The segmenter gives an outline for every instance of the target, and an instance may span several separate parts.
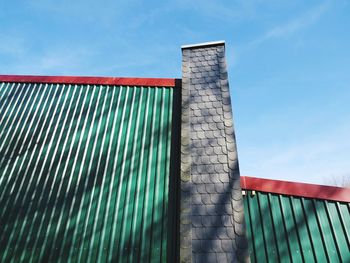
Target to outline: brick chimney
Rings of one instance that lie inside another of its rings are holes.
[[[245,233],[244,211],[236,146],[225,56],[225,45],[223,41],[198,44],[182,46],[182,95],[181,138],[181,193],[180,216],[180,262],[192,262],[196,263],[213,262],[249,262],[248,246]]]

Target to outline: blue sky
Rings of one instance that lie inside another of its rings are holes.
[[[350,175],[350,14],[350,1],[261,1],[257,0],[225,1],[192,0],[158,1],[89,1],[59,0],[6,1],[2,0],[0,6],[0,74],[75,75],[106,76],[181,77],[181,45],[216,40],[225,40],[233,105],[241,174],[259,177],[326,184],[330,184]]]

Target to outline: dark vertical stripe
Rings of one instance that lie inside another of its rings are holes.
[[[258,192],[253,197],[248,190],[244,200],[248,240],[250,241],[250,253],[252,261],[265,262],[265,254],[269,256],[268,262],[350,262],[349,230],[350,228],[350,207],[349,203],[345,203],[333,201],[311,199],[299,197],[268,193],[267,198],[263,198],[267,193]],[[278,251],[278,259],[270,259],[276,247]]]
[[[168,238],[168,199],[173,93],[171,88],[157,87],[85,86],[81,85],[0,83],[0,224],[0,261],[17,261],[103,262],[109,260],[124,262],[138,262],[143,261],[162,262],[166,260]]]

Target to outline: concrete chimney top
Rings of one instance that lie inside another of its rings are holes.
[[[186,49],[197,48],[213,46],[221,45],[225,45],[225,41],[223,40],[219,41],[205,42],[195,44],[183,45],[182,44],[181,49]]]

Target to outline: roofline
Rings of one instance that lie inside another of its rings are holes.
[[[201,43],[185,45],[182,45],[181,48],[182,49],[194,48],[206,46],[224,45],[225,45],[225,41],[223,40],[221,40],[219,41],[205,42]]]
[[[10,82],[33,83],[44,83],[67,84],[79,84],[102,85],[111,85],[134,86],[141,86],[164,87],[175,87],[178,79],[172,78],[150,78],[116,77],[97,77],[75,76],[45,76],[23,75],[0,75],[0,82]]]
[[[265,179],[246,176],[241,176],[241,185],[242,189],[250,190],[254,190],[264,192],[303,197],[310,198],[329,200],[344,202],[350,202],[350,188],[346,188],[331,186],[320,185],[304,183],[284,181],[280,180]]]

